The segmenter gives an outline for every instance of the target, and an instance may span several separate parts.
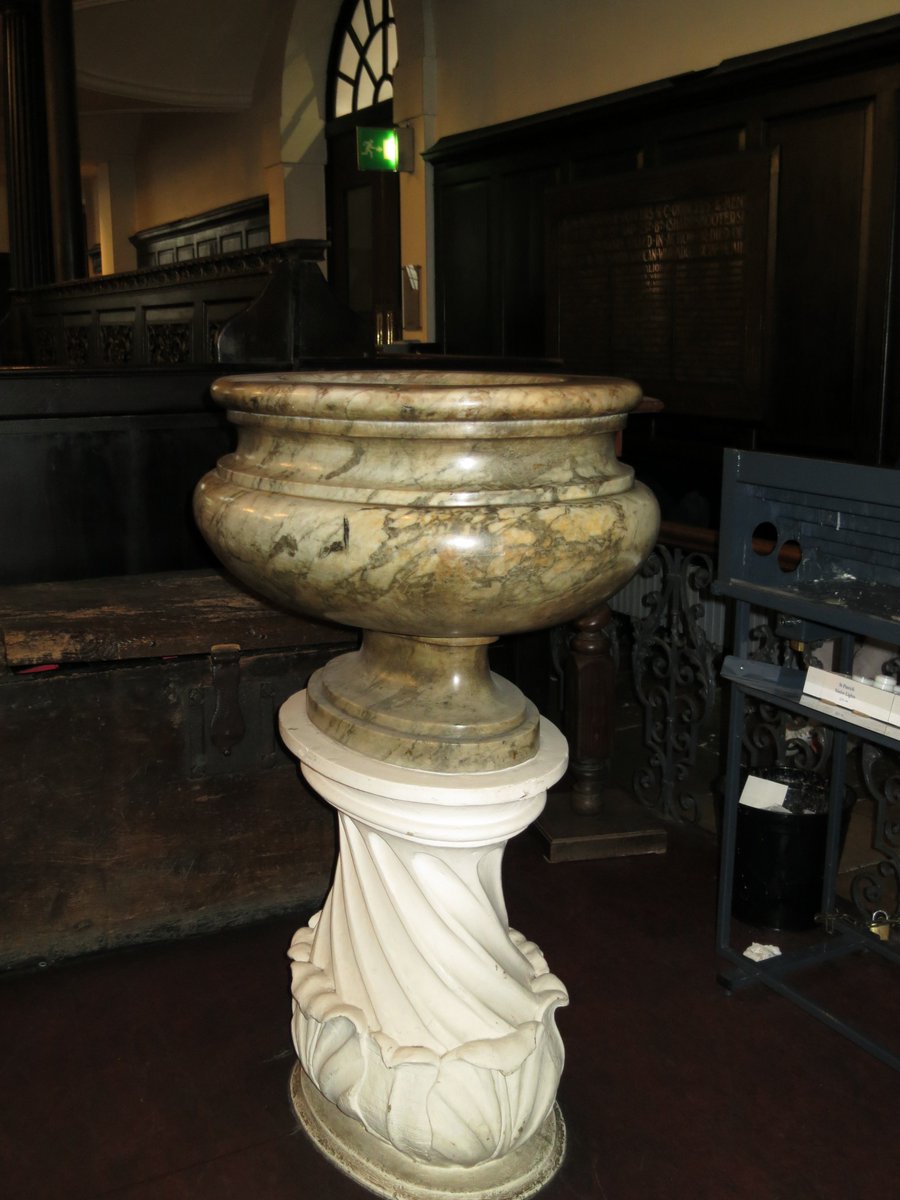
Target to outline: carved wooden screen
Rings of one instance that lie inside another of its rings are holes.
[[[664,400],[668,411],[755,419],[763,414],[765,323],[770,210],[777,173],[777,156],[761,154],[672,168],[635,172],[551,192],[548,223],[548,348],[572,368],[638,379],[646,393]]]

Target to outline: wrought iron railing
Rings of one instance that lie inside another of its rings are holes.
[[[717,543],[716,531],[663,523],[658,542],[631,589],[631,600],[613,597],[612,609],[629,611],[634,632],[631,657],[634,690],[642,711],[644,757],[634,772],[633,789],[637,798],[664,818],[695,823],[700,815],[699,794],[714,788],[718,782],[697,772],[697,749],[706,734],[714,737],[719,663],[724,641],[721,602],[711,594]],[[862,742],[852,743],[848,768],[859,797],[870,802],[872,809],[871,861],[853,869],[847,891],[862,921],[879,910],[900,921],[900,753]],[[742,755],[749,770],[782,764],[826,774],[830,767],[833,738],[832,729],[815,720],[748,697]],[[752,658],[785,666],[819,665],[828,648],[821,642],[796,643],[776,617],[760,612],[751,621]],[[881,669],[896,674],[900,656],[888,658]]]
[[[643,614],[636,619],[631,662],[635,692],[643,711],[643,738],[647,754],[634,773],[633,788],[638,798],[666,818],[695,822],[700,813],[693,777],[699,740],[709,724],[715,696],[717,651],[705,628],[704,615],[713,573],[716,532],[664,524],[660,532],[660,539],[642,569],[641,578],[651,584],[642,597]]]

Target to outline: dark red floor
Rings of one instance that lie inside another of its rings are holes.
[[[729,997],[716,982],[713,940],[716,865],[713,839],[699,831],[674,829],[666,855],[550,866],[529,834],[512,845],[507,858],[507,893],[512,923],[537,941],[571,992],[571,1006],[559,1015],[568,1057],[559,1097],[570,1137],[566,1162],[541,1196],[547,1200],[846,1200],[900,1196],[900,1153],[894,1128],[900,1076],[777,995],[754,989]],[[7,979],[0,984],[3,1104],[0,1122],[0,1195],[9,1200],[80,1200],[115,1196],[127,1200],[288,1200],[326,1197],[341,1200],[367,1195],[323,1161],[295,1125],[286,1093],[291,1064],[286,946],[298,919],[58,966],[40,974]],[[900,1020],[898,980],[887,973],[848,961],[830,971],[829,992],[890,1028]]]

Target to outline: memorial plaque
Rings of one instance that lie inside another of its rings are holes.
[[[760,416],[762,387],[762,344],[772,164],[768,155],[746,156],[692,166],[634,173],[557,191],[551,196],[548,237],[550,330],[549,349],[572,367],[635,378],[647,392],[663,400],[670,411],[747,418]]]

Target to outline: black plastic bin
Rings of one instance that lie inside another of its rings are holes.
[[[788,784],[789,788],[785,803],[786,812],[770,811],[738,804],[734,885],[732,908],[734,916],[748,924],[774,930],[799,931],[812,928],[821,909],[828,819],[828,782],[811,771],[787,767],[773,767],[752,772],[758,777]],[[848,787],[845,791],[839,845],[842,851],[855,795]]]

